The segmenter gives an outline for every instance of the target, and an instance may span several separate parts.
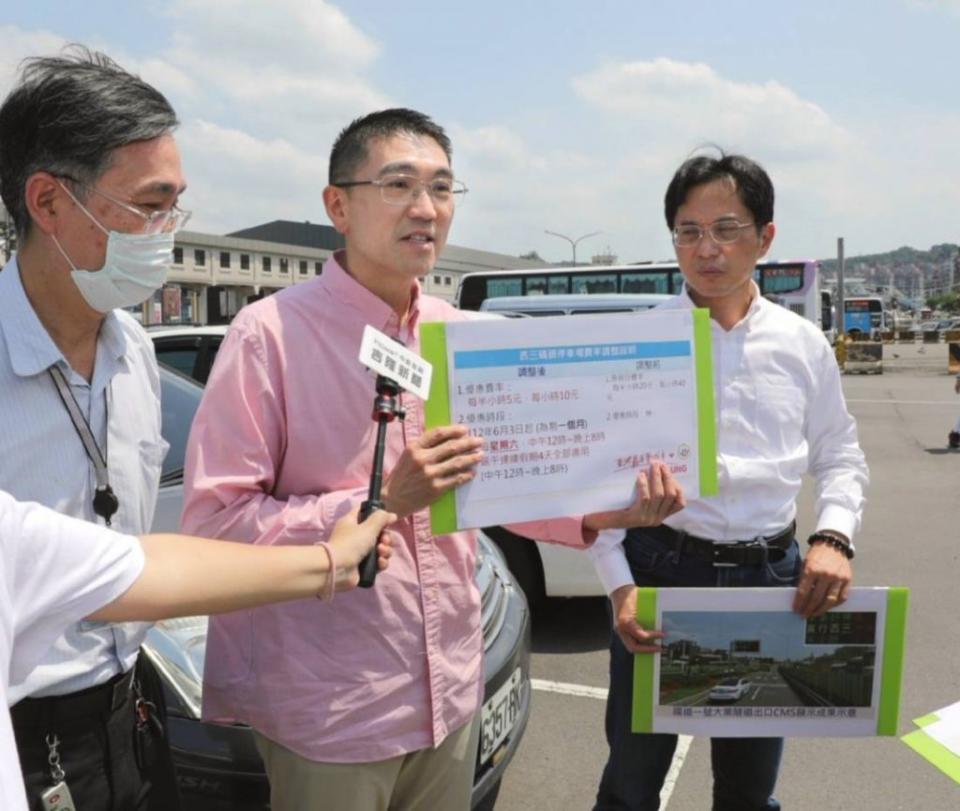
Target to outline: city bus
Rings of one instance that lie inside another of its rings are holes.
[[[676,295],[681,291],[683,282],[681,271],[675,262],[625,265],[528,268],[520,270],[485,271],[468,273],[461,278],[455,301],[457,307],[467,310],[479,310],[485,300],[498,297],[567,294],[618,294],[641,293]],[[758,264],[754,276],[762,294],[821,327],[821,299],[818,287],[819,263],[815,260],[794,260],[790,261],[765,261]]]
[[[670,299],[670,295],[652,294],[546,294],[526,296],[508,296],[488,298],[480,306],[480,312],[502,313],[520,317],[532,317],[633,312],[650,309]]]
[[[854,340],[878,337],[880,331],[890,329],[889,316],[882,298],[878,296],[851,296],[844,299],[844,331]]]

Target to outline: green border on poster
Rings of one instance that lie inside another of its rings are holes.
[[[712,346],[709,309],[696,307],[693,311],[693,338],[695,350],[695,372],[697,391],[698,434],[699,442],[699,480],[701,496],[712,496],[718,494],[717,445],[712,360]]]
[[[960,784],[960,758],[943,745],[926,734],[923,729],[919,729],[905,735],[900,739],[918,754],[956,782]]]
[[[424,405],[424,430],[452,424],[449,395],[449,378],[447,364],[446,324],[442,322],[429,322],[421,325],[420,330],[421,356],[432,365],[432,378],[429,398]],[[430,506],[431,528],[432,535],[448,534],[457,531],[456,497],[454,490],[448,490]]]
[[[635,733],[647,733],[653,731],[653,709],[657,686],[654,682],[654,654],[637,654],[634,658],[634,673],[631,730]],[[637,596],[636,619],[641,626],[648,629],[657,627],[657,589],[652,587],[638,587]]]
[[[882,677],[880,692],[877,723],[877,735],[885,735],[892,736],[898,734],[899,711],[904,660],[906,621],[909,598],[909,589],[902,587],[893,587],[888,590],[886,616],[884,634],[884,647]]]
[[[941,771],[956,782],[960,783],[960,758],[948,748],[932,738],[924,732],[923,728],[940,720],[939,716],[934,712],[918,718],[913,721],[920,728],[901,737],[901,741],[907,745]]]

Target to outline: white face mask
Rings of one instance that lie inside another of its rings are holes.
[[[71,277],[89,306],[102,313],[107,313],[116,308],[134,306],[146,300],[162,287],[172,263],[175,238],[173,233],[131,234],[106,230],[75,197],[75,202],[108,237],[104,263],[100,270],[92,271],[77,268],[54,236],[53,241],[73,270]]]

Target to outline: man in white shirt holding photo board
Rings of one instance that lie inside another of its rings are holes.
[[[665,213],[685,282],[685,292],[657,310],[705,307],[710,311],[716,420],[718,494],[689,498],[686,508],[667,518],[662,526],[630,530],[622,544],[599,542],[591,554],[612,604],[614,619],[606,725],[610,754],[599,787],[595,811],[658,809],[660,792],[677,744],[676,735],[631,732],[635,653],[661,653],[662,631],[639,626],[636,617],[638,587],[797,587],[792,610],[809,619],[845,602],[852,582],[853,537],[860,524],[868,473],[853,419],[846,408],[836,362],[826,338],[811,322],[763,298],[752,278],[756,264],[768,251],[774,237],[772,182],[762,167],[746,157],[721,154],[717,157],[702,155],[687,160],[675,173],[665,196]],[[711,738],[714,808],[779,810],[773,795],[783,748],[783,738]],[[806,473],[816,480],[816,525],[804,557],[796,541],[796,500]]]

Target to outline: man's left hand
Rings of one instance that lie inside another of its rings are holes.
[[[636,497],[633,503],[625,509],[593,513],[584,516],[583,525],[588,530],[597,531],[605,529],[628,529],[632,527],[648,527],[661,525],[664,519],[684,508],[686,503],[682,488],[674,478],[665,464],[655,460],[650,467],[649,473],[641,471],[637,474]]]
[[[852,581],[852,568],[849,560],[844,553],[827,544],[820,543],[811,545],[807,553],[793,604],[793,610],[808,619],[820,615],[842,604],[847,600]]]

